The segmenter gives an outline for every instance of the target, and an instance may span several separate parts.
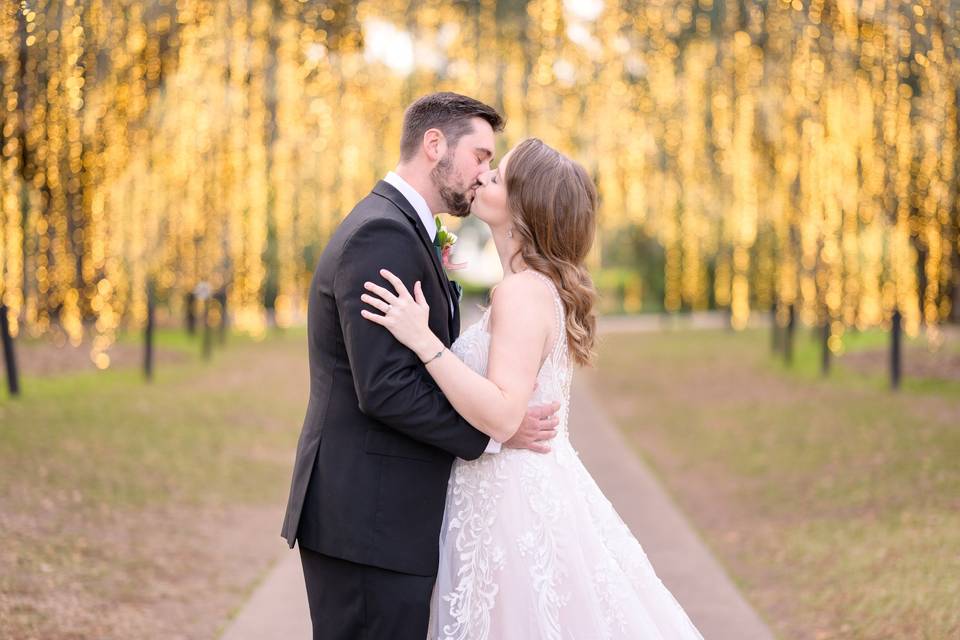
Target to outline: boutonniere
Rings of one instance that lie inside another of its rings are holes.
[[[454,263],[452,260],[452,251],[454,246],[458,239],[457,235],[449,231],[442,222],[441,218],[438,214],[435,218],[436,230],[437,230],[434,243],[440,253],[443,266],[448,270],[457,270],[466,267],[468,263]]]
[[[456,242],[458,238],[454,233],[450,232],[442,222],[441,218],[438,214],[435,218],[435,222],[437,231],[436,238],[436,243],[441,252],[451,249]]]

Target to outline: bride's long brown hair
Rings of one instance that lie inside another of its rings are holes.
[[[508,204],[513,218],[515,236],[520,248],[511,258],[511,267],[518,256],[529,267],[552,279],[564,304],[566,338],[573,360],[580,365],[588,365],[593,361],[596,329],[594,306],[597,297],[592,280],[584,264],[594,239],[598,196],[595,186],[584,168],[538,139],[530,138],[517,145],[511,154],[505,177]]]

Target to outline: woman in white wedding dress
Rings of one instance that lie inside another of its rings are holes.
[[[480,183],[470,211],[490,226],[506,274],[480,321],[465,330],[448,352],[427,327],[427,305],[417,282],[411,295],[401,281],[387,271],[381,272],[397,292],[367,282],[363,301],[384,315],[364,310],[362,316],[385,327],[417,354],[455,409],[475,427],[501,442],[508,440],[529,404],[561,402],[559,431],[548,454],[508,448],[472,461],[456,460],[451,474],[440,541],[439,572],[431,606],[430,640],[493,640],[702,639],[677,601],[657,577],[642,548],[589,475],[569,441],[567,426],[573,365],[590,363],[595,336],[594,288],[583,264],[593,240],[597,195],[586,170],[537,139],[522,141]]]

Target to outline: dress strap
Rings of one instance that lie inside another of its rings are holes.
[[[563,303],[560,297],[556,286],[552,279],[545,275],[537,271],[530,269],[529,271],[545,282],[550,288],[553,294],[555,305],[556,334],[554,344],[549,357],[557,358],[566,343],[565,318]]]

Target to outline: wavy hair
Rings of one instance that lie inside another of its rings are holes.
[[[593,362],[596,336],[596,318],[594,307],[597,296],[592,280],[584,264],[594,239],[598,196],[593,182],[583,167],[536,138],[529,138],[517,145],[511,153],[505,176],[508,205],[513,217],[514,233],[520,247],[511,258],[511,267],[518,256],[529,267],[547,276],[553,281],[564,304],[566,340],[574,361],[582,366]]]

